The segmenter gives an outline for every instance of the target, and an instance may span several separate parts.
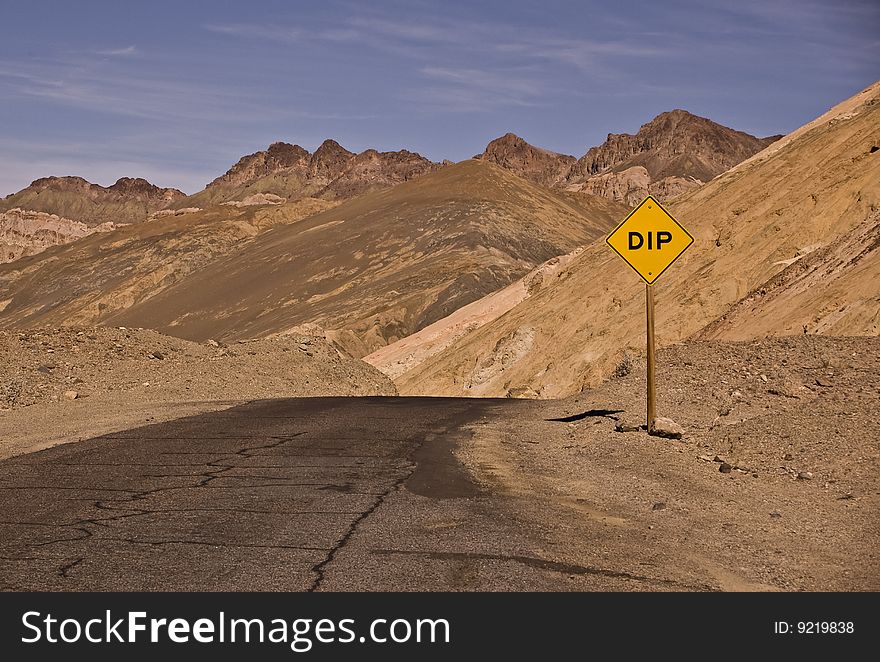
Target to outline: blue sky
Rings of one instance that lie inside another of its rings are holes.
[[[880,4],[873,0],[654,1],[426,2],[359,2],[251,0],[247,2],[0,1],[0,196],[18,190],[39,176],[76,174],[106,186],[121,176],[142,176],[158,184],[195,192],[245,154],[282,139],[312,150],[328,136],[352,150],[409,148],[433,159],[461,160],[481,151],[488,141],[510,130],[536,145],[579,156],[611,132],[631,132],[660,112],[679,107],[756,135],[789,132],[880,77]]]

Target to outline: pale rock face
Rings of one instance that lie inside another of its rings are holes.
[[[80,222],[50,214],[14,208],[5,212],[0,212],[0,263],[9,263],[22,257],[36,254],[52,246],[62,245],[97,232],[105,232],[116,228],[114,223],[106,223],[92,227]]]
[[[172,216],[180,216],[186,214],[202,211],[201,208],[195,207],[185,207],[187,208],[169,209],[164,209],[151,213],[147,220]]]
[[[239,208],[262,205],[278,205],[282,204],[286,201],[283,197],[269,193],[261,193],[248,196],[242,200],[238,200],[221,203],[222,205],[231,206]]]
[[[571,185],[568,190],[578,190],[611,199],[629,206],[634,206],[643,200],[649,193],[651,182],[650,176],[645,168],[641,166],[636,166],[620,172],[611,172],[593,177],[578,185]]]
[[[686,178],[674,176],[670,176],[657,181],[652,182],[649,187],[650,194],[662,201],[671,199],[686,192],[700,187],[705,182],[692,178]]]

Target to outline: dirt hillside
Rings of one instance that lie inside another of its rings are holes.
[[[105,321],[112,314],[144,299],[154,296],[227,253],[245,250],[254,237],[276,225],[297,222],[320,211],[333,207],[334,203],[320,200],[306,199],[282,205],[263,204],[239,207],[227,205],[187,213],[183,210],[165,213],[145,223],[123,226],[112,232],[91,235],[64,246],[53,247],[43,252],[0,267],[0,326],[22,328],[49,325],[93,324]]]
[[[262,398],[333,395],[395,395],[394,385],[377,370],[349,356],[320,336],[294,334],[281,338],[223,345],[217,342],[195,343],[141,329],[97,327],[35,328],[24,331],[0,331],[0,457],[142,424],[229,406],[237,402]]]
[[[541,263],[603,234],[614,222],[606,204],[592,206],[590,198],[559,195],[529,183],[492,164],[470,160],[405,183],[387,191],[365,195],[330,210],[256,234],[250,216],[270,218],[292,208],[286,205],[239,209],[227,206],[157,223],[172,223],[172,235],[117,234],[85,239],[69,247],[48,251],[44,260],[21,261],[0,271],[1,326],[21,328],[47,324],[93,323],[154,328],[168,334],[197,340],[253,338],[283,332],[307,323],[338,331],[337,340],[360,356],[446,316],[458,308],[507,285]],[[224,220],[225,233],[217,234],[208,224],[211,213]],[[171,260],[178,250],[186,254],[187,276]],[[200,217],[198,234],[190,229]]]
[[[830,114],[780,147],[775,147],[676,200],[670,210],[696,238],[694,245],[656,287],[658,340],[663,346],[690,337],[732,309],[733,305],[781,273],[800,256],[820,250],[840,261],[840,251],[853,251],[842,259],[852,273],[873,273],[877,250],[869,250],[861,260],[857,257],[870,247],[871,221],[880,204],[880,84],[875,84],[842,112]],[[609,374],[627,353],[638,354],[644,345],[644,286],[627,266],[600,241],[590,246],[557,275],[555,284],[530,297],[501,317],[462,338],[395,380],[403,393],[498,395],[529,391],[546,398],[571,394]],[[876,279],[861,283],[854,275],[846,278],[858,286],[843,293],[831,288],[836,300],[814,299],[812,292],[801,295],[797,302],[816,307],[809,315],[822,317],[829,309],[844,310],[835,323],[808,327],[808,331],[839,334],[872,333],[872,307],[877,295]],[[796,323],[786,318],[772,322],[763,319],[747,332],[761,337],[772,327],[782,330]]]

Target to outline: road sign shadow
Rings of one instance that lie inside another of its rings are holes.
[[[592,417],[606,417],[615,420],[619,419],[613,415],[625,412],[625,410],[591,409],[580,413],[562,417],[545,419],[545,421],[552,422],[573,422]]]

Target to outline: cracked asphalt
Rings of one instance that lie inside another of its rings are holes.
[[[69,444],[0,462],[0,588],[5,590],[76,591],[235,590],[311,591],[326,590],[542,590],[568,587],[571,577],[594,574],[591,569],[555,565],[534,555],[536,542],[509,512],[509,503],[480,489],[454,457],[453,448],[473,434],[466,426],[522,406],[511,400],[370,397],[366,398],[306,398],[263,401]]]

